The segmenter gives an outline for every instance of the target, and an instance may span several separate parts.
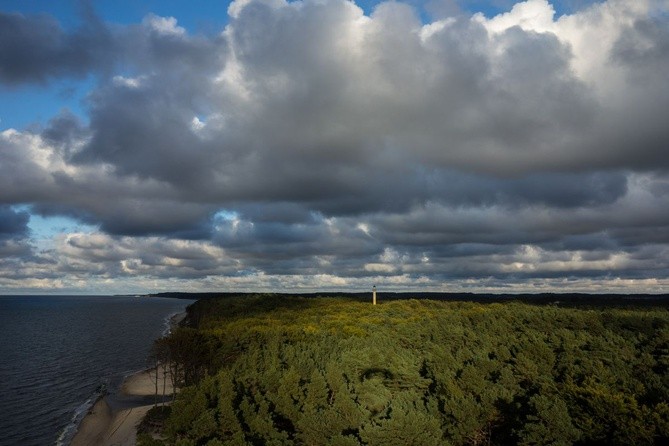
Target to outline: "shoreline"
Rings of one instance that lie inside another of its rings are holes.
[[[156,368],[147,368],[126,376],[114,393],[107,393],[97,399],[78,425],[69,446],[132,446],[136,445],[137,428],[149,410],[156,405],[171,403],[173,391],[168,371],[162,364]],[[167,335],[186,318],[187,312],[181,312],[168,316],[168,326],[163,335]],[[159,391],[156,397],[156,387]]]
[[[70,444],[72,446],[90,446],[94,445],[111,446],[132,446],[136,444],[137,428],[149,409],[162,402],[162,393],[163,381],[165,381],[165,405],[171,402],[172,386],[165,370],[162,366],[158,368],[158,381],[159,393],[157,401],[155,396],[156,382],[156,369],[147,369],[126,377],[116,394],[108,394],[97,401],[82,420]]]
[[[164,330],[162,335],[165,336],[169,334],[175,328],[182,324],[183,321],[187,318],[188,314],[186,311],[176,313],[172,314],[167,317],[166,330]]]

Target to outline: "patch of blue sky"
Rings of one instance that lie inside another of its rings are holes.
[[[97,230],[96,226],[83,223],[70,217],[64,216],[43,216],[31,214],[28,225],[31,232],[35,237],[48,238],[61,233],[69,233],[76,232],[91,233]]]
[[[56,237],[63,234],[82,233],[91,233],[95,232],[99,229],[95,226],[82,223],[72,218],[64,216],[42,216],[31,213],[28,225],[31,239],[39,250],[45,250],[51,248]]]
[[[207,34],[220,32],[228,21],[227,9],[230,2],[205,0],[191,0],[187,2],[180,0],[147,0],[138,2],[134,0],[105,0],[94,3],[96,12],[107,21],[123,24],[138,23],[145,17],[151,14],[163,17],[173,17],[177,19],[177,24],[192,33],[201,32]]]
[[[221,210],[220,210],[214,214],[214,220],[222,220],[233,221],[239,218],[239,214],[235,211],[228,210],[224,209],[223,209]]]
[[[28,1],[24,0],[3,0],[1,6],[2,11],[6,13],[19,13],[23,15],[49,15],[58,20],[64,29],[70,29],[74,28],[81,23],[79,2],[73,1],[34,0]]]

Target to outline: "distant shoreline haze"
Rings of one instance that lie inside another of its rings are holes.
[[[552,304],[572,306],[585,305],[604,305],[635,306],[639,305],[658,306],[669,305],[669,294],[648,294],[602,293],[598,294],[580,293],[468,293],[387,291],[377,288],[378,301],[412,299],[425,299],[443,301],[462,301],[488,303],[516,301],[521,302],[539,304]],[[326,297],[341,297],[364,301],[372,299],[372,288],[368,291],[343,292],[271,293],[243,292],[163,292],[143,295],[147,297],[162,297],[182,299],[199,299],[245,297],[259,296],[288,297],[295,296],[307,298]]]

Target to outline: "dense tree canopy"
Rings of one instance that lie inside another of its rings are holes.
[[[348,298],[253,297],[200,300],[189,308],[190,327],[181,328],[157,343],[175,344],[189,354],[172,354],[181,363],[183,388],[173,404],[160,441],[141,435],[142,444],[214,445],[416,445],[547,444],[617,445],[667,444],[669,438],[669,313],[666,309],[600,308],[568,308],[511,303],[442,302],[427,300],[396,300],[375,306]]]

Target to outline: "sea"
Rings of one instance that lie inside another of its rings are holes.
[[[166,298],[103,296],[0,296],[0,446],[18,445],[25,446],[68,446],[81,420],[104,391],[113,392],[118,389],[124,377],[148,367],[147,360],[153,341],[169,332],[171,317],[184,311],[186,306],[195,301]]]

